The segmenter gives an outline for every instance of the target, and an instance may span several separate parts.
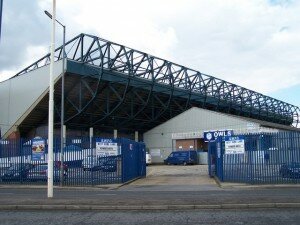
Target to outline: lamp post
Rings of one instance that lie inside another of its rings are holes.
[[[54,62],[55,40],[55,28],[56,6],[56,0],[53,0],[53,11],[52,26],[51,43],[50,64],[50,71],[49,92],[49,102],[48,123],[48,180],[47,185],[48,183],[47,194],[48,198],[52,198],[53,196],[53,134],[54,120],[53,122],[54,116],[53,118],[54,112],[54,83],[53,78]]]
[[[61,22],[56,19],[54,20],[63,27],[63,46],[62,55],[63,53],[62,60],[62,82],[61,93],[62,91],[61,98],[61,142],[60,149],[61,147],[60,162],[60,183],[61,187],[63,185],[64,175],[64,165],[63,167],[64,161],[64,146],[65,142],[64,131],[64,93],[65,69],[65,57],[66,59],[65,50],[65,43],[66,27]],[[45,14],[51,19],[52,19],[52,16],[48,11],[44,10]]]

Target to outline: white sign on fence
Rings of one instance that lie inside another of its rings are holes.
[[[96,156],[102,157],[107,156],[119,155],[118,154],[118,147],[117,143],[116,143],[109,139],[101,139],[100,141],[96,141]]]
[[[237,137],[230,137],[232,138],[228,138],[228,140],[225,140],[225,154],[244,154],[245,152],[245,143],[243,138]]]

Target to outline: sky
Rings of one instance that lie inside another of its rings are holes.
[[[57,17],[67,28],[67,40],[81,33],[92,34],[103,38],[159,57],[239,85],[295,105],[300,106],[300,33],[300,0],[150,0],[57,0]],[[2,33],[0,44],[0,81],[7,79],[49,52],[51,32],[51,20],[44,14],[44,10],[52,11],[52,0],[3,0]],[[55,46],[62,45],[62,29],[58,25]]]

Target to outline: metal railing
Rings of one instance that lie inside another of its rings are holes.
[[[237,182],[255,184],[277,184],[300,183],[300,132],[281,132],[277,133],[267,133],[244,135],[245,147],[245,154],[225,154],[225,141],[220,139],[217,143],[210,143],[209,152],[210,174],[218,177],[221,181],[228,182]]]
[[[126,139],[109,139],[82,137],[75,137],[73,138],[67,138],[64,150],[63,175],[62,180],[60,174],[61,165],[60,158],[60,138],[54,138],[54,184],[58,185],[62,184],[66,186],[92,186],[97,185],[122,183],[146,175],[145,148],[145,144]],[[0,183],[5,184],[46,184],[47,180],[47,159],[48,153],[46,144],[41,147],[37,147],[37,151],[33,140],[18,139],[20,140],[6,140],[0,142]],[[97,142],[108,140],[114,145],[103,146],[98,149]]]

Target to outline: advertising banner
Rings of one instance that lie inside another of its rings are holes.
[[[96,139],[96,156],[100,157],[111,156],[118,155],[118,146],[116,142],[113,141],[115,140],[109,139]]]
[[[32,140],[32,155],[31,160],[34,161],[44,161],[45,159],[45,140],[40,138],[36,138]]]

